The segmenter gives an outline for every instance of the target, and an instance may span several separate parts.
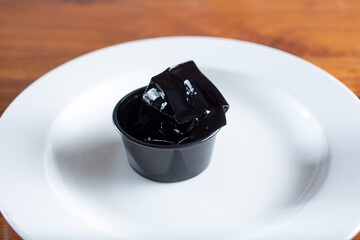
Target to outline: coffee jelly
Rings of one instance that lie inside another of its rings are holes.
[[[193,61],[188,61],[166,69],[165,71],[153,77],[143,93],[139,96],[135,97],[129,106],[129,115],[127,118],[125,129],[128,133],[139,140],[151,143],[169,145],[175,145],[190,142],[205,137],[209,135],[226,124],[226,119],[225,114],[230,106],[219,91],[203,73],[201,72]]]

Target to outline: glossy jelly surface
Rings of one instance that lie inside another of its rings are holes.
[[[163,72],[153,77],[146,89],[142,97],[143,103],[138,102],[138,114],[133,119],[135,131],[135,137],[141,140],[149,142],[165,144],[179,144],[189,142],[206,136],[212,133],[226,124],[225,114],[229,107],[229,105],[218,89],[214,86],[208,78],[201,72],[193,61],[188,61],[167,69]]]

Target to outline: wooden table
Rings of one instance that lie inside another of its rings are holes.
[[[107,0],[103,1],[91,0],[58,0],[40,1],[0,0],[0,116],[15,97],[32,82],[55,67],[82,54],[110,45],[138,39],[163,36],[196,35],[215,36],[240,39],[263,44],[289,52],[305,59],[324,69],[348,86],[356,95],[360,97],[360,5],[358,0],[299,0],[295,1],[281,0],[174,0],[170,1],[162,0]],[[0,214],[0,239],[20,239],[7,223]],[[353,239],[360,240],[360,233]]]

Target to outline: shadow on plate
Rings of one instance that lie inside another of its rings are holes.
[[[61,147],[53,148],[50,153],[54,168],[54,173],[64,182],[71,185],[73,187],[77,187],[83,190],[88,189],[100,188],[105,189],[111,187],[124,185],[129,186],[133,186],[137,184],[144,184],[148,181],[133,171],[128,162],[123,144],[121,140],[112,140],[104,141],[94,140],[82,145],[70,144]]]

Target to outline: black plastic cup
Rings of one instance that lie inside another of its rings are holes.
[[[128,160],[132,168],[140,175],[148,179],[159,182],[174,182],[183,181],[195,177],[206,169],[210,161],[214,145],[216,135],[218,130],[204,137],[194,141],[177,145],[161,145],[142,141],[128,134],[124,129],[129,113],[129,108],[136,108],[137,103],[141,100],[145,87],[142,87],[128,94],[119,101],[113,111],[113,121],[116,128],[121,135],[125,148]]]

